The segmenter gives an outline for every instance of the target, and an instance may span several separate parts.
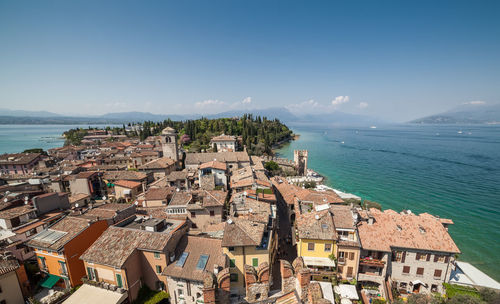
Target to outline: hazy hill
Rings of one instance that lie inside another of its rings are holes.
[[[421,118],[411,121],[411,123],[434,124],[500,124],[500,104],[472,103],[468,103],[459,106],[446,112],[433,115]]]
[[[284,107],[276,107],[272,108],[247,110],[235,110],[214,114],[205,115],[197,114],[175,115],[177,114],[155,114],[147,112],[127,112],[109,113],[98,116],[66,116],[43,111],[24,111],[2,110],[0,113],[0,124],[122,124],[147,121],[159,122],[168,119],[179,121],[204,117],[209,118],[240,117],[244,114],[251,113],[255,116],[267,117],[269,119],[277,118],[281,121],[287,123],[336,124],[348,125],[381,123],[382,121],[366,116],[351,114],[336,111],[331,113],[309,114],[294,114]]]

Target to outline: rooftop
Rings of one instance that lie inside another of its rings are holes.
[[[64,245],[82,232],[86,229],[91,225],[91,221],[87,219],[79,217],[67,216],[52,226],[47,230],[41,232],[28,242],[28,245],[33,247],[40,248],[48,249],[58,251],[63,248]]]
[[[321,211],[314,211],[306,213],[301,214],[297,216],[296,222],[299,238],[304,239],[336,240],[337,236],[332,216],[329,210],[325,210]]]
[[[393,210],[389,210],[381,211],[373,208],[368,211],[359,212],[364,220],[359,223],[358,230],[361,244],[363,249],[390,252],[392,247],[426,250],[453,253],[460,253],[460,251],[446,229],[438,218],[426,213],[418,215],[411,213],[398,213]],[[373,217],[374,221],[371,225],[367,221],[369,217]]]
[[[142,170],[155,169],[161,169],[168,168],[172,166],[176,163],[173,159],[167,157],[163,157],[151,161],[139,167],[138,169]]]
[[[21,165],[28,164],[40,157],[42,155],[39,153],[17,153],[13,154],[1,154],[0,157],[0,164],[3,165]]]
[[[206,271],[213,272],[215,266],[225,268],[227,263],[226,257],[223,253],[220,239],[216,239],[197,236],[191,236],[185,235],[179,242],[176,248],[175,255],[175,261],[166,267],[162,274],[164,275],[188,280],[199,281],[203,281],[203,272]]]
[[[134,181],[126,180],[119,180],[114,182],[115,186],[117,186],[130,189],[136,188],[141,186],[142,184],[142,183]]]
[[[241,151],[239,152],[222,152],[200,153],[186,153],[186,157],[185,162],[188,165],[200,165],[200,164],[216,160],[222,162],[251,162],[247,152]]]
[[[256,222],[240,218],[231,218],[225,223],[224,234],[222,241],[222,246],[226,247],[233,246],[257,246],[261,245],[264,234],[266,228],[266,224]]]
[[[80,258],[84,261],[114,267],[121,268],[130,255],[138,248],[155,251],[163,251],[171,235],[166,235],[162,233],[145,231],[143,230],[110,226],[85,252]]]

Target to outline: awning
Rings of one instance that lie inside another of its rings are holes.
[[[307,266],[312,266],[312,267],[316,266],[323,267],[335,267],[335,262],[332,260],[328,258],[320,257],[303,257],[304,264]]]
[[[422,285],[427,285],[421,281],[417,279],[417,280],[412,281],[412,284],[415,285],[421,284]]]
[[[334,287],[336,293],[339,294],[340,298],[352,299],[353,300],[358,300],[359,298],[355,285],[345,284],[340,284],[340,285]]]
[[[124,302],[128,295],[127,292],[122,293],[115,291],[108,290],[99,287],[93,286],[86,284],[84,284],[67,299],[62,304],[84,304],[97,303],[118,304]]]
[[[42,287],[49,288],[49,289],[53,287],[61,278],[61,277],[55,275],[49,274],[48,274],[46,278],[45,278],[41,284]]]

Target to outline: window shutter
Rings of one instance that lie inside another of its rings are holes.
[[[349,254],[349,258],[350,260],[354,260],[354,252],[350,252]]]
[[[396,261],[396,256],[397,252],[396,251],[392,251],[392,254],[391,261]]]
[[[450,258],[451,257],[447,256],[445,258],[445,263],[448,263]]]
[[[438,269],[436,269],[434,273],[434,277],[437,278],[439,277],[440,278],[442,274],[442,270]]]
[[[404,263],[405,263],[406,253],[406,251],[403,251],[401,262]]]
[[[415,256],[415,260],[417,260],[417,262],[420,258],[420,253],[416,253]]]
[[[427,254],[427,258],[426,261],[430,261],[431,255],[432,254]]]
[[[436,253],[436,255],[434,255],[434,262],[438,262],[439,257]]]

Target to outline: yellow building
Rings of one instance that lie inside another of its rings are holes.
[[[232,218],[225,224],[224,235],[222,242],[223,252],[229,257],[230,264],[231,293],[245,295],[245,283],[244,274],[245,264],[257,268],[262,262],[267,262],[271,268],[275,250],[275,240],[273,231],[268,229],[266,224],[241,218]]]
[[[312,275],[314,280],[318,280],[329,281],[335,273],[335,262],[331,257],[336,256],[337,249],[336,244],[337,236],[331,212],[328,210],[316,211],[310,210],[310,212],[304,213],[297,216],[296,223],[297,251],[298,256],[303,258],[305,265],[312,270]]]

